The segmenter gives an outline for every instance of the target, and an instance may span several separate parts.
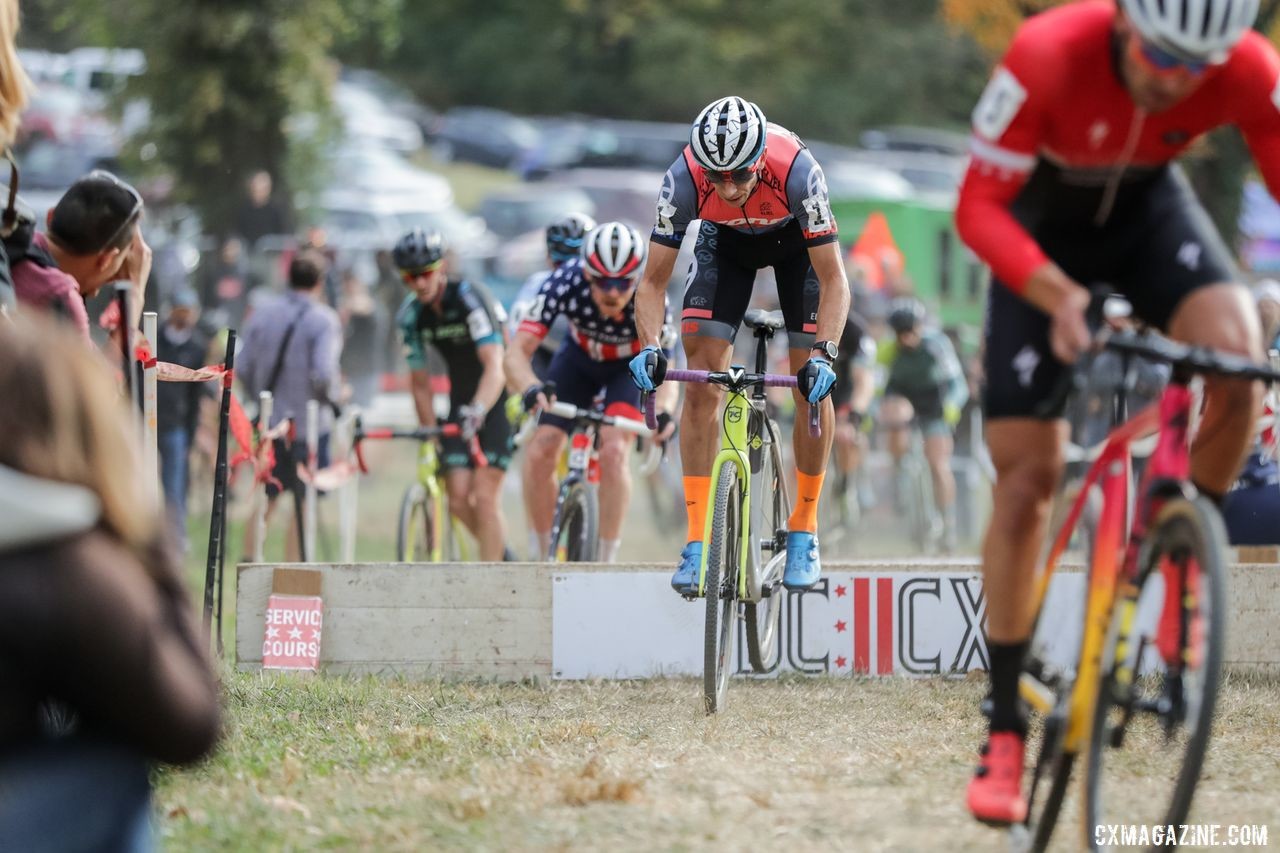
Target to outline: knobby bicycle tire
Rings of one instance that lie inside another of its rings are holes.
[[[736,611],[739,601],[737,595],[741,509],[737,466],[731,463],[721,464],[717,477],[710,541],[706,557],[704,659],[704,703],[707,714],[715,713],[723,708],[731,669],[734,640],[737,634]]]
[[[595,560],[598,543],[597,516],[595,503],[586,483],[577,480],[561,485],[562,493],[557,502],[557,517],[553,522],[553,529],[556,533],[552,545],[553,550],[552,561],[560,561],[562,552],[564,562],[583,562]],[[561,552],[561,542],[565,546]]]
[[[436,529],[433,516],[434,508],[421,483],[414,483],[408,487],[402,497],[397,534],[397,559],[401,562],[431,562],[435,544]]]
[[[1225,556],[1228,542],[1219,511],[1203,496],[1193,500],[1173,499],[1161,509],[1149,531],[1139,564],[1138,577],[1132,588],[1123,594],[1135,609],[1147,582],[1160,573],[1160,557],[1190,553],[1198,562],[1199,593],[1195,600],[1203,607],[1207,597],[1207,611],[1201,611],[1210,624],[1203,632],[1202,666],[1197,674],[1201,684],[1198,710],[1188,730],[1183,720],[1174,723],[1188,732],[1185,749],[1179,761],[1176,780],[1166,808],[1158,809],[1151,822],[1180,825],[1186,822],[1209,743],[1221,677],[1225,640]],[[1112,741],[1118,736],[1126,741],[1138,736],[1127,731],[1134,721],[1124,719],[1123,704],[1135,695],[1121,695],[1115,682],[1116,644],[1122,607],[1113,610],[1099,692],[1090,739],[1085,784],[1085,820],[1090,825],[1108,820],[1102,809],[1105,786],[1102,777],[1108,751],[1117,751]],[[1143,646],[1136,637],[1129,637],[1127,645],[1134,650],[1135,686],[1141,682]],[[1166,729],[1161,746],[1167,749],[1172,746]],[[1113,713],[1121,716],[1114,723],[1125,723],[1119,732],[1113,724]],[[1093,838],[1087,839],[1089,849],[1098,849]]]
[[[743,610],[748,658],[753,670],[758,673],[769,672],[779,640],[780,614],[786,600],[786,590],[779,583],[774,585],[773,593],[759,602],[744,602]],[[769,528],[763,530],[752,530],[750,534],[756,540],[766,537],[776,540],[777,531],[785,525],[790,514],[790,507],[785,506],[785,497],[780,481],[782,467],[776,427],[770,422],[766,422],[774,441],[768,453],[762,455],[761,464],[765,473],[761,480],[763,494],[752,494],[752,501],[763,501],[767,510],[762,516]],[[764,578],[764,583],[769,584],[774,580],[781,580],[780,576],[776,578]],[[768,563],[763,552],[759,558],[762,562]]]
[[[1044,720],[1036,762],[1033,766],[1026,824],[1030,840],[1028,848],[1033,853],[1040,853],[1048,848],[1067,793],[1076,755],[1062,751],[1062,729],[1065,725],[1065,719]],[[1041,797],[1040,786],[1045,784],[1049,785]]]

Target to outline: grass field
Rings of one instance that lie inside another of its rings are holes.
[[[449,848],[488,850],[748,850],[1003,850],[1007,836],[972,822],[964,811],[963,793],[981,731],[976,706],[983,686],[981,680],[825,679],[734,683],[727,712],[711,719],[702,715],[697,684],[688,680],[530,684],[410,683],[229,673],[226,678],[227,737],[219,753],[199,769],[160,773],[157,805],[164,842],[172,850],[423,850]],[[1273,733],[1280,727],[1280,682],[1236,676],[1228,681],[1222,716],[1191,820],[1220,823],[1267,823],[1279,833],[1280,758]],[[1070,812],[1061,823],[1060,850],[1077,849]]]

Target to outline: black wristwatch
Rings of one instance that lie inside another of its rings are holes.
[[[811,346],[811,351],[818,351],[830,361],[833,362],[837,359],[839,352],[838,346],[834,341],[827,340],[825,341],[817,341]]]

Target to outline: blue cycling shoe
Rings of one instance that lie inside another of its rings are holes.
[[[671,581],[672,588],[682,595],[697,596],[703,543],[700,541],[688,542],[681,553],[681,560],[676,571],[673,575]]]
[[[803,531],[791,531],[787,533],[786,554],[786,563],[783,584],[788,590],[806,590],[814,586],[820,578],[821,569],[818,543],[816,534]]]

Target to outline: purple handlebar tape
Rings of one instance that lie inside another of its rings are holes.
[[[656,405],[655,394],[648,392],[642,392],[644,413],[646,426],[651,430],[657,430]]]

